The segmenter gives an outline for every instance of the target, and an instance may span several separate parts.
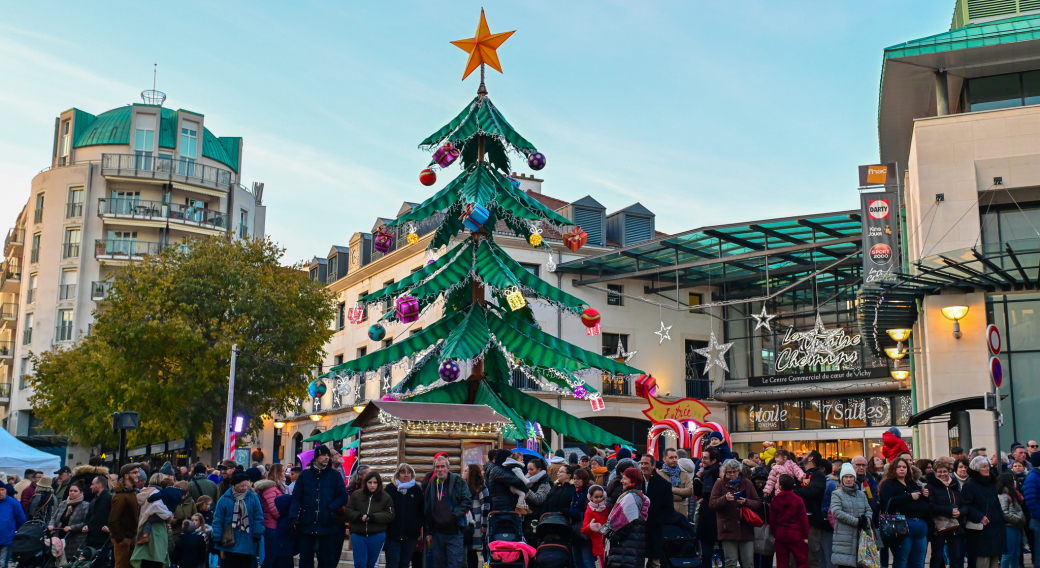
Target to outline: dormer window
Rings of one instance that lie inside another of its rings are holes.
[[[198,142],[197,135],[197,130],[194,128],[181,128],[181,135],[180,152],[182,158],[191,159],[193,160],[197,158],[197,146]]]
[[[71,145],[70,134],[70,120],[66,120],[61,122],[60,131],[60,142],[58,162],[58,166],[64,166],[69,165],[70,149]]]

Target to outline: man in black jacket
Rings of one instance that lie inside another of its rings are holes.
[[[491,500],[491,511],[512,511],[516,509],[519,496],[510,489],[514,488],[526,492],[527,488],[524,482],[519,479],[513,472],[507,469],[503,465],[511,454],[508,450],[502,449],[495,452],[493,461],[486,465],[486,478]]]
[[[700,468],[696,475],[701,480],[701,490],[699,496],[697,531],[697,537],[700,542],[703,561],[704,565],[711,565],[714,553],[718,540],[716,512],[707,505],[714,486],[720,477],[721,457],[717,449],[712,448],[704,451],[700,463]]]
[[[108,476],[98,476],[94,478],[90,486],[90,492],[93,497],[89,504],[87,522],[88,534],[84,544],[88,547],[99,549],[109,540],[108,524],[111,507],[112,495],[108,488]]]
[[[802,499],[806,508],[810,528],[809,537],[809,568],[818,568],[824,563],[823,558],[824,553],[822,544],[825,531],[831,531],[828,520],[822,514],[822,502],[826,487],[826,476],[820,468],[824,461],[819,452],[813,450],[806,457],[803,464],[806,475],[802,486],[795,487],[794,493]]]
[[[663,544],[661,527],[668,522],[674,511],[672,488],[670,483],[657,473],[656,462],[652,455],[646,454],[640,458],[640,471],[644,480],[644,494],[650,501],[647,518],[646,547],[648,568],[658,568],[663,557]]]
[[[445,455],[435,458],[434,467],[434,476],[425,490],[426,518],[425,524],[427,547],[433,551],[434,567],[439,568],[460,568],[466,556],[463,548],[464,536],[461,530],[465,523],[465,516],[472,506],[472,498],[466,482],[459,476],[449,471],[449,460]]]
[[[309,467],[300,474],[293,491],[289,514],[290,518],[298,524],[298,538],[300,550],[299,568],[312,568],[316,552],[318,559],[318,568],[335,568],[339,554],[335,547],[339,541],[337,531],[341,534],[345,531],[345,525],[336,518],[335,511],[346,504],[348,498],[343,475],[330,466],[331,451],[328,447],[320,445],[315,449],[314,458]]]

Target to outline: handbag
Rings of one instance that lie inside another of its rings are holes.
[[[935,534],[942,534],[954,531],[960,528],[960,524],[959,521],[951,517],[941,516],[933,516],[933,522],[935,529]]]
[[[740,511],[741,521],[755,528],[762,527],[764,526],[764,522],[759,515],[747,507],[741,507]]]
[[[233,548],[235,544],[235,537],[233,525],[229,524],[226,525],[222,536],[220,545],[225,548]]]
[[[880,568],[881,564],[879,551],[871,531],[867,530],[860,530],[859,541],[857,548],[857,566],[861,568]]]
[[[885,507],[886,514],[879,514],[879,530],[882,541],[888,548],[894,548],[898,546],[898,540],[909,535],[909,528],[907,522],[906,517],[902,515],[891,515],[887,513],[888,512],[891,498]]]
[[[775,554],[775,536],[770,532],[770,528],[767,524],[754,528],[754,537],[755,535],[754,548],[755,554],[766,556]]]

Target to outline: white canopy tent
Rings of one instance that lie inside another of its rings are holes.
[[[0,472],[22,475],[25,469],[32,469],[41,471],[48,477],[53,476],[53,472],[59,469],[61,465],[61,457],[35,449],[20,441],[4,429],[0,427]]]

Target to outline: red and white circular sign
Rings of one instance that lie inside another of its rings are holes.
[[[873,219],[884,219],[889,217],[889,201],[886,199],[877,199],[869,202],[868,207],[869,216]]]
[[[993,324],[988,324],[986,335],[990,351],[994,355],[999,355],[1002,347],[1002,342],[998,327]]]
[[[893,253],[892,249],[888,244],[882,243],[876,243],[869,251],[869,255],[872,261],[876,264],[887,264],[892,259]]]

